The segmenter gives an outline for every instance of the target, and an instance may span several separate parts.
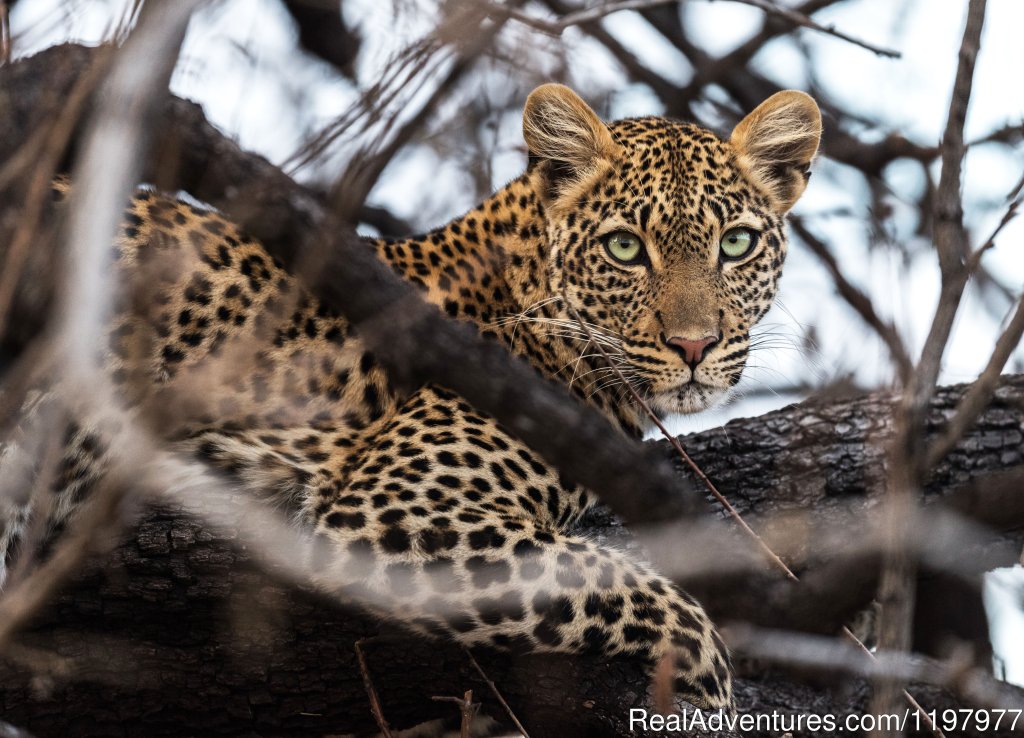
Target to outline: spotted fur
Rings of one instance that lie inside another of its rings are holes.
[[[676,691],[697,706],[724,707],[732,702],[727,652],[698,603],[644,563],[574,534],[573,525],[594,501],[488,416],[442,386],[400,392],[344,319],[306,293],[261,245],[214,211],[143,189],[130,204],[114,254],[123,289],[105,346],[109,376],[131,402],[152,407],[174,405],[163,433],[265,496],[288,500],[317,535],[317,565],[331,585],[429,635],[509,649],[634,656],[653,665],[668,655],[674,659]],[[626,435],[640,437],[646,422],[621,376],[660,413],[701,411],[736,385],[744,368],[751,327],[769,310],[787,247],[782,218],[802,191],[821,128],[816,106],[805,94],[787,91],[764,102],[726,141],[695,125],[652,117],[603,124],[572,91],[548,84],[531,94],[523,120],[531,160],[527,171],[463,217],[420,237],[370,242],[378,255],[454,318],[469,322],[602,411]],[[98,438],[74,428],[54,487],[76,497],[101,467],[105,449]],[[627,265],[612,258],[601,239],[613,231],[629,231],[643,240],[643,257]],[[735,225],[757,231],[757,246],[743,259],[723,260],[718,241]],[[694,339],[711,343],[696,361],[680,353],[679,342]],[[9,518],[4,543],[18,526]]]

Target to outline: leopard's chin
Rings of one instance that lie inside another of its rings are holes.
[[[699,382],[692,381],[672,389],[654,394],[651,398],[652,408],[661,416],[688,414],[694,414],[708,409],[727,399],[728,388],[719,387]]]

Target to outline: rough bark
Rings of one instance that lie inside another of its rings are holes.
[[[214,530],[168,509],[150,512],[110,558],[78,580],[22,638],[0,670],[0,699],[4,720],[32,730],[38,735],[307,735],[375,729],[352,648],[355,639],[370,638],[363,646],[387,718],[395,728],[440,715],[455,718],[455,707],[429,701],[433,695],[459,695],[470,687],[489,713],[502,720],[503,711],[458,648],[410,638],[281,581],[258,567],[231,530]],[[790,507],[813,508],[824,527],[852,501],[867,508],[883,488],[880,442],[890,433],[888,396],[874,395],[845,400],[816,400],[682,439],[729,499],[752,515]],[[646,704],[646,679],[630,662],[480,653],[478,659],[533,736],[625,734],[629,708]],[[937,471],[926,497],[953,500],[965,510],[978,488],[988,492],[991,475],[1020,475],[1024,418],[1024,376],[1006,377],[990,410]],[[838,680],[829,687],[764,670],[738,684],[741,712],[858,712],[866,705],[866,688],[857,680]],[[723,587],[705,587],[702,597],[717,617],[786,626],[782,603],[771,595],[778,582],[766,575]],[[1019,509],[981,509],[994,545],[1011,539],[1018,550],[1024,533]],[[964,387],[944,388],[932,408],[930,429],[935,430]],[[956,704],[936,690],[919,686],[914,693],[931,708]],[[621,538],[622,531],[597,514],[588,524],[594,534]],[[816,603],[823,618],[832,617],[830,602]],[[874,589],[864,585],[858,605],[866,603]]]

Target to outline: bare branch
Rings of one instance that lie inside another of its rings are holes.
[[[911,426],[935,385],[944,351],[968,276],[963,266],[968,254],[968,236],[964,226],[960,186],[962,163],[965,150],[963,130],[970,97],[976,58],[980,47],[980,38],[985,16],[986,0],[971,0],[959,56],[959,63],[941,148],[942,167],[934,211],[934,236],[943,285],[935,315],[922,352],[915,384],[907,399],[917,411],[912,411]]]
[[[471,665],[488,686],[494,696],[502,706],[510,719],[523,738],[530,738],[529,734],[523,726],[495,684],[486,674],[473,655],[468,649],[464,649]]]
[[[6,0],[0,0],[0,65],[8,64],[11,59],[12,48],[10,28],[9,9]]]
[[[832,277],[838,293],[862,319],[867,325],[871,327],[886,345],[896,365],[900,377],[905,386],[913,367],[903,341],[893,323],[880,317],[876,311],[873,302],[867,295],[848,280],[829,248],[808,229],[802,219],[796,216],[790,216],[790,222],[794,230],[808,247],[821,261]]]
[[[63,328],[63,342],[70,347],[63,357],[68,378],[89,384],[84,376],[98,342],[94,336],[103,319],[104,275],[105,256],[115,236],[124,201],[135,180],[135,168],[146,143],[145,121],[156,113],[162,94],[166,89],[189,18],[203,0],[180,0],[155,4],[118,55],[100,92],[104,104],[98,107],[85,136],[81,167],[91,185],[74,201],[70,216],[76,247],[68,250],[73,263],[67,291],[68,308]],[[103,541],[121,524],[119,510],[125,490],[124,479],[110,479],[96,491],[86,510],[77,519],[73,532],[64,538],[53,556],[30,577],[5,593],[0,603],[0,650],[8,642],[12,634],[30,618],[59,584],[66,580],[99,541]],[[87,390],[101,404],[105,398],[102,381]]]
[[[506,5],[490,5],[493,14],[502,14],[519,22],[550,35],[559,36],[569,27],[591,23],[616,13],[629,10],[644,10],[670,4],[676,4],[678,0],[620,0],[564,14],[556,20],[545,20]],[[875,46],[838,31],[832,26],[823,26],[797,10],[779,6],[767,0],[728,0],[757,7],[766,13],[783,19],[793,25],[806,28],[841,39],[879,55],[891,58],[900,58],[900,52]]]
[[[373,715],[378,727],[385,738],[392,738],[390,727],[383,713],[378,695],[369,672],[361,646],[366,641],[361,639],[353,645],[371,709]]]
[[[931,684],[950,689],[970,699],[971,703],[998,709],[1023,709],[1024,699],[1017,690],[1008,689],[985,671],[976,667],[961,653],[945,661],[937,661],[916,653],[906,658],[880,652],[869,659],[861,648],[844,643],[834,638],[753,627],[745,624],[724,626],[721,634],[731,648],[744,655],[771,662],[827,674],[843,673],[867,678],[894,673],[901,681]]]
[[[899,427],[892,449],[893,460],[886,503],[886,524],[887,545],[877,599],[881,607],[878,632],[878,648],[896,653],[907,651],[911,648],[915,590],[916,563],[907,548],[906,541],[916,502],[916,491],[924,474],[925,449],[923,440],[924,414],[935,389],[942,359],[969,274],[964,264],[969,248],[963,217],[960,178],[965,148],[963,130],[972,88],[974,71],[985,14],[986,0],[970,0],[949,113],[941,149],[942,167],[935,205],[935,242],[942,280],[942,288],[937,309],[918,364],[905,388],[898,417]],[[902,681],[893,676],[877,680],[872,710],[879,715],[894,707],[895,694]],[[880,736],[895,736],[900,732],[887,726],[876,731]]]
[[[873,45],[837,30],[833,25],[823,26],[802,13],[779,5],[769,0],[729,0],[761,9],[765,12],[782,18],[796,26],[803,27],[828,35],[832,36],[872,52],[880,56],[896,59],[901,57],[901,52]]]
[[[956,444],[988,405],[994,392],[1003,368],[1012,353],[1020,343],[1024,330],[1024,297],[1017,304],[1015,312],[997,342],[994,350],[984,370],[962,399],[944,434],[928,448],[924,464],[924,468],[933,468]]]

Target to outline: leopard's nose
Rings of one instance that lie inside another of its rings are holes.
[[[666,343],[680,354],[687,365],[693,370],[703,359],[711,347],[719,342],[719,338],[715,336],[707,336],[697,339],[680,336],[674,336],[666,339]]]

